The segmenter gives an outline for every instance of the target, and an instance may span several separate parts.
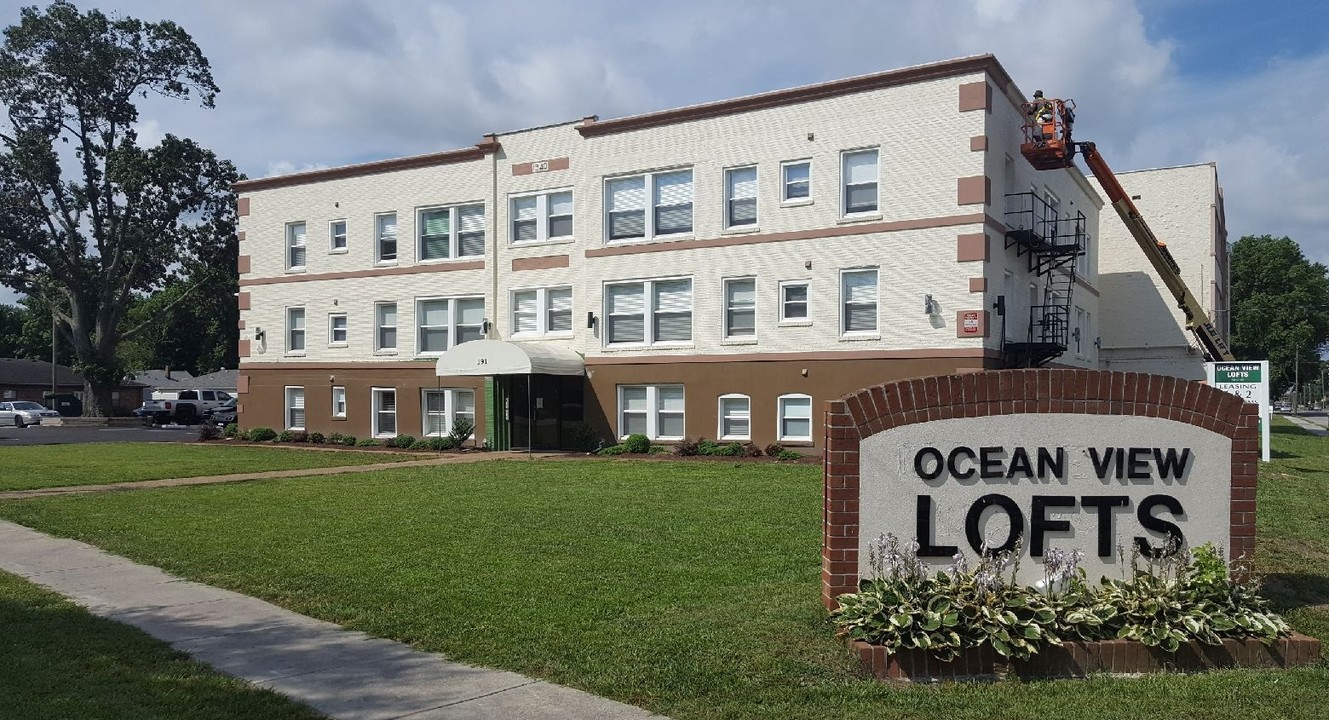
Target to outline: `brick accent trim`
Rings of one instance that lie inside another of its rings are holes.
[[[513,258],[511,265],[513,272],[522,271],[558,268],[565,268],[570,266],[570,255],[555,255],[526,258]]]
[[[970,145],[970,150],[974,152],[986,151],[988,147],[988,139],[986,135],[971,136]]]
[[[242,217],[250,215],[250,198],[246,197],[239,197],[237,200],[237,216]]]
[[[237,242],[244,242],[247,236],[245,231],[237,231]]]
[[[237,393],[240,394],[249,392],[250,377],[245,374],[239,374],[237,377]]]
[[[240,319],[237,324],[240,331],[246,329],[246,319]]]
[[[347,271],[310,274],[303,273],[278,277],[267,277],[240,279],[239,286],[252,286],[358,278],[478,270],[483,269],[485,265],[483,260],[455,262],[457,261],[401,266],[394,266],[354,271]]]
[[[538,172],[548,172],[552,171],[565,170],[570,167],[570,158],[566,157],[561,157],[544,161],[544,167]],[[518,176],[529,175],[535,173],[535,162],[526,162],[512,165],[512,176]]]
[[[251,356],[251,339],[240,339],[238,342],[238,357],[243,358]]]
[[[987,291],[987,279],[984,277],[971,277],[969,280],[969,291],[972,293],[981,293]]]
[[[1029,369],[989,371],[903,380],[867,388],[824,404],[824,489],[822,601],[827,608],[836,608],[835,597],[858,588],[859,450],[861,439],[900,426],[944,418],[989,416],[1028,413],[1073,413],[1163,418],[1194,425],[1228,437],[1233,442],[1229,557],[1252,557],[1255,549],[1256,488],[1258,459],[1258,410],[1231,394],[1203,384],[1160,375],[1072,369]]]
[[[251,309],[251,293],[242,291],[238,293],[237,297],[238,309],[242,311]]]
[[[989,260],[989,247],[988,238],[984,232],[957,235],[957,262],[985,261]]]
[[[980,110],[988,110],[991,106],[991,86],[985,81],[979,81],[959,85],[959,100],[958,111],[965,112]]]
[[[979,204],[988,205],[991,201],[991,180],[986,176],[971,176],[957,179],[957,204],[962,206]]]
[[[251,272],[251,256],[247,255],[238,255],[237,270],[238,274],[246,274]]]

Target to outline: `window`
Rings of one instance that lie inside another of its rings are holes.
[[[397,220],[396,213],[385,213],[375,217],[376,240],[375,261],[382,263],[388,263],[397,261]]]
[[[372,397],[373,414],[372,423],[372,432],[375,437],[392,437],[397,435],[396,410],[396,400],[395,389],[379,388],[372,388]]]
[[[419,212],[418,226],[420,237],[419,257],[422,261],[477,256],[483,256],[485,247],[485,220],[483,203],[455,207],[426,209]]]
[[[1075,307],[1075,319],[1074,330],[1072,333],[1072,340],[1074,344],[1074,350],[1076,355],[1081,357],[1085,356],[1083,350],[1086,330],[1085,323],[1085,312],[1081,307]]]
[[[517,336],[572,335],[572,288],[563,288],[544,288],[514,292],[512,296],[512,332]]]
[[[725,175],[726,199],[726,227],[731,228],[750,226],[756,227],[757,221],[757,167],[748,167],[726,170]]]
[[[620,344],[647,344],[690,341],[692,337],[692,279],[676,279],[612,284],[606,286],[605,301],[605,316],[607,320],[606,343],[611,345]]]
[[[782,165],[782,189],[781,202],[795,202],[810,199],[810,161],[789,162]]]
[[[286,352],[291,353],[303,353],[305,349],[305,309],[301,307],[287,308],[287,345]]]
[[[719,416],[718,437],[722,440],[750,440],[750,400],[748,396],[739,394],[727,394],[719,397]]]
[[[511,242],[516,243],[539,242],[573,237],[573,196],[571,191],[560,192],[512,198],[512,229]]]
[[[417,305],[417,354],[440,354],[455,345],[483,338],[484,298],[423,299]]]
[[[467,389],[424,389],[422,393],[422,431],[425,436],[443,436],[449,433],[455,420],[463,419],[475,424],[475,406],[474,391]]]
[[[305,408],[304,387],[289,387],[285,387],[286,406],[286,428],[294,430],[305,430]]]
[[[288,251],[288,270],[303,270],[306,266],[306,223],[289,223],[286,228]]]
[[[347,406],[346,391],[344,386],[333,386],[332,391],[331,402],[332,416],[336,418],[345,418],[347,413]]]
[[[849,215],[868,213],[875,213],[878,209],[878,149],[843,153],[842,157],[843,203],[843,215]]]
[[[725,307],[724,334],[725,338],[748,338],[755,337],[755,324],[756,298],[755,279],[751,278],[725,280],[724,285]]]
[[[347,222],[344,220],[338,220],[330,223],[330,251],[335,253],[338,252],[345,252],[347,249]]]
[[[348,319],[345,313],[329,314],[329,346],[343,346],[347,345],[348,337]]]
[[[684,435],[684,393],[682,385],[619,386],[619,433],[622,438],[632,434],[643,434],[652,439],[682,439]]]
[[[877,269],[847,271],[841,272],[842,326],[842,334],[867,333],[876,333],[878,328],[877,323]]]
[[[397,305],[393,303],[380,303],[375,305],[375,351],[395,351],[397,347]]]
[[[789,281],[780,283],[780,322],[797,322],[809,320],[809,298],[807,281]]]
[[[658,173],[608,180],[606,186],[607,235],[610,242],[621,240],[649,239],[672,234],[692,232],[692,169]]]
[[[778,412],[778,440],[783,441],[812,441],[812,401],[810,396],[799,394],[781,395],[777,402]]]

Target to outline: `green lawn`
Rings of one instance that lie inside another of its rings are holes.
[[[1197,675],[898,688],[864,678],[829,626],[819,602],[820,468],[761,464],[588,461],[506,461],[339,476],[0,503],[0,515],[52,532],[81,539],[187,577],[254,594],[286,607],[473,663],[523,672],[638,705],[678,718],[1115,718],[1321,718],[1329,700],[1329,666],[1291,671],[1231,671]],[[1327,637],[1326,567],[1292,563],[1279,548],[1295,541],[1299,557],[1329,552],[1329,523],[1313,521],[1329,509],[1329,444],[1307,441],[1283,428],[1277,438],[1286,457],[1264,469],[1261,494],[1262,552],[1297,628]],[[1296,512],[1304,519],[1275,524],[1263,520]],[[1295,472],[1305,483],[1284,481]]]
[[[324,716],[281,696],[218,673],[129,626],[96,617],[56,595],[9,574],[0,572],[0,683],[0,716],[10,720],[47,720],[65,718],[82,720],[132,718],[139,720],[266,718],[289,720],[312,720]]]
[[[0,448],[0,467],[7,468],[0,476],[0,491],[101,484],[171,478],[354,465],[421,459],[428,456],[375,452],[325,451],[270,447],[216,444],[138,443],[97,443],[69,445],[21,446]]]

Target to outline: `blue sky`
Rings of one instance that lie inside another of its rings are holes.
[[[1216,0],[890,0],[827,0],[676,0],[664,5],[627,0],[102,0],[97,7],[145,19],[173,19],[193,35],[211,62],[222,92],[213,112],[174,102],[145,105],[140,131],[147,141],[169,132],[193,137],[234,162],[253,177],[472,145],[484,134],[596,115],[609,118],[975,54],[994,53],[1026,93],[1038,88],[1079,102],[1078,137],[1095,140],[1117,171],[1214,161],[1225,189],[1230,239],[1246,234],[1290,235],[1314,259],[1329,263],[1329,145],[1323,141],[1329,106],[1329,3]],[[13,24],[23,3],[0,0],[0,23]]]

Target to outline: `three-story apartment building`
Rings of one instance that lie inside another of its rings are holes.
[[[614,120],[595,119],[492,135],[468,149],[240,182],[241,424],[377,436],[442,434],[457,417],[473,419],[492,446],[559,447],[581,422],[607,441],[638,431],[663,442],[695,437],[813,447],[820,436],[822,402],[868,385],[905,377],[1044,363],[1095,367],[1098,305],[1092,242],[1101,202],[1078,169],[1037,172],[1019,155],[1022,95],[994,57],[978,56]]]

